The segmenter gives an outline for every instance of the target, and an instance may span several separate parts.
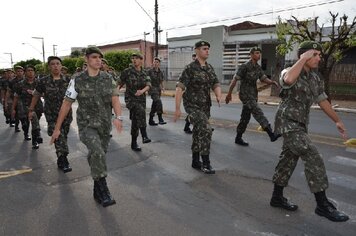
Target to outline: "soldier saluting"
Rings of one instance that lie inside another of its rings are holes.
[[[210,90],[213,90],[216,96],[217,103],[220,103],[221,97],[221,91],[220,84],[212,66],[206,62],[209,56],[210,44],[206,41],[200,41],[195,44],[195,50],[197,57],[197,59],[186,66],[182,73],[176,86],[176,107],[174,120],[176,121],[181,115],[180,105],[183,93],[183,103],[185,110],[188,114],[188,120],[193,125],[192,150],[192,168],[201,170],[207,174],[214,174],[215,171],[210,164],[210,146],[212,134],[212,129],[209,122],[211,104]],[[200,162],[200,156],[201,156],[203,163]]]
[[[315,71],[318,67],[322,54],[322,47],[319,43],[311,41],[305,41],[300,44],[298,51],[299,59],[293,66],[282,71],[279,84],[283,87],[280,94],[281,100],[275,119],[275,131],[283,135],[283,146],[279,161],[275,169],[275,173],[273,177],[274,189],[270,203],[271,206],[285,209],[291,211],[297,210],[298,206],[288,201],[283,195],[283,190],[288,184],[288,182],[297,164],[299,158],[303,159],[305,176],[311,192],[314,193],[317,205],[314,213],[325,217],[332,221],[347,221],[349,217],[336,209],[336,208],[326,197],[325,191],[328,187],[328,181],[324,164],[321,156],[307,134],[309,119],[310,107],[314,102],[318,103],[321,108],[335,123],[337,128],[343,137],[346,139],[346,133],[344,125],[331,106],[324,91],[323,82]]]

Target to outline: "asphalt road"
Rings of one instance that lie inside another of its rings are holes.
[[[269,202],[273,186],[271,180],[281,147],[281,139],[272,144],[265,133],[257,132],[253,118],[249,129],[243,137],[250,142],[250,147],[241,147],[233,143],[235,134],[236,118],[240,113],[238,104],[213,108],[212,116],[215,129],[211,149],[212,166],[217,170],[215,175],[207,175],[190,168],[190,154],[191,137],[182,131],[185,117],[173,124],[168,103],[174,104],[172,97],[164,100],[167,125],[155,127],[148,127],[148,133],[153,142],[141,145],[143,150],[140,154],[130,150],[130,122],[126,120],[124,124],[124,133],[118,134],[113,130],[113,136],[107,156],[109,175],[107,181],[112,194],[117,201],[116,205],[104,209],[94,201],[92,195],[93,184],[86,159],[87,150],[78,138],[76,122],[73,122],[69,136],[70,152],[69,160],[73,168],[72,172],[64,174],[57,170],[54,147],[48,145],[50,139],[46,134],[45,118],[41,118],[42,134],[44,141],[39,150],[32,150],[30,142],[23,141],[23,133],[16,133],[5,124],[3,116],[0,117],[0,197],[0,235],[265,235],[354,235],[356,231],[356,150],[342,146],[335,130],[328,135],[332,123],[325,122],[327,118],[319,112],[312,112],[311,129],[313,140],[324,158],[330,184],[327,194],[335,202],[339,209],[350,215],[350,221],[343,223],[333,223],[314,214],[315,201],[306,184],[303,169],[303,163],[299,162],[285,194],[299,205],[299,210],[292,213],[270,207]],[[340,114],[351,133],[355,131],[354,115]],[[271,121],[275,107],[262,107]],[[317,122],[320,128],[314,127],[313,121]],[[226,112],[231,118],[221,117]],[[16,170],[30,172],[20,174]],[[129,117],[125,108],[124,116]]]

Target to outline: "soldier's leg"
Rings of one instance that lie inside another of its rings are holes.
[[[287,200],[283,195],[283,190],[288,184],[290,178],[297,164],[299,157],[298,153],[294,151],[293,152],[294,140],[299,137],[294,133],[290,133],[283,136],[284,138],[283,144],[282,151],[280,155],[280,159],[275,169],[275,173],[272,180],[274,184],[274,188],[271,200],[270,205],[274,207],[279,207],[290,211],[294,211],[298,209],[298,206]]]
[[[37,116],[36,112],[33,112],[31,122],[31,126],[32,144],[32,148],[34,149],[38,149],[39,147],[39,141],[38,143],[40,136],[40,127],[39,120]]]
[[[91,171],[91,175],[94,181],[94,189],[93,193],[94,199],[104,207],[115,204],[116,202],[112,197],[106,183],[107,169],[106,163],[105,152],[102,145],[102,141],[98,132],[96,129],[88,128],[83,129],[85,130],[80,130],[79,133],[80,140],[87,146],[88,150],[88,161]]]
[[[244,146],[248,146],[248,143],[243,140],[242,137],[242,136],[246,129],[251,117],[251,111],[248,105],[247,104],[243,104],[240,121],[236,129],[236,132],[235,143]]]
[[[152,102],[150,114],[149,121],[149,125],[153,126],[157,126],[158,125],[153,119],[154,116],[157,111],[157,95],[153,93],[152,95],[151,93]]]
[[[162,116],[163,114],[163,107],[162,102],[160,96],[158,96],[157,104],[156,105],[157,113],[159,120],[159,124],[162,125],[166,124],[168,122],[165,122]]]
[[[134,107],[132,107],[131,109],[130,107],[130,111],[131,127],[131,149],[135,151],[141,151],[141,147],[137,144],[137,138],[139,134],[139,128],[137,122],[135,111],[136,113],[136,111]]]
[[[212,134],[212,130],[209,121],[209,117],[203,112],[199,111],[195,111],[189,115],[189,119],[190,121],[193,125],[193,136],[192,151],[194,156],[194,153],[199,152],[202,158],[203,162],[202,170],[206,173],[209,174],[214,174],[215,172],[211,166],[210,164],[210,160],[209,156],[210,152],[210,147]]]

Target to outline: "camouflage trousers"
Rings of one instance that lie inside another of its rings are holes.
[[[139,128],[144,127],[146,127],[146,112],[145,107],[146,109],[146,104],[144,103],[136,103],[134,104],[130,104],[129,109],[130,113],[131,125],[131,135],[134,137],[138,137],[139,133]]]
[[[103,177],[107,177],[107,172],[106,157],[105,157],[108,147],[110,139],[110,131],[104,131],[97,129],[87,127],[79,130],[79,136],[81,141],[87,146],[88,152],[87,158],[91,171],[91,175],[94,180],[97,180]]]
[[[301,158],[304,163],[304,170],[308,185],[312,193],[314,193],[326,190],[328,187],[328,181],[325,168],[324,163],[321,156],[305,131],[300,130],[287,133],[283,135],[284,140],[283,143],[282,151],[280,155],[280,159],[275,169],[275,173],[273,177],[273,183],[274,183],[280,186],[287,186],[290,178],[297,164],[299,158]]]
[[[259,106],[256,100],[250,100],[243,102],[243,104],[240,121],[236,129],[236,132],[241,135],[245,132],[248,124],[250,120],[252,114],[254,118],[264,129],[267,127],[269,123],[262,110]]]
[[[193,153],[196,152],[200,152],[201,155],[209,155],[210,153],[210,147],[212,135],[212,131],[208,115],[204,112],[199,110],[191,113],[187,117],[190,123],[193,125],[192,144],[191,148]]]
[[[157,115],[161,115],[163,112],[163,107],[162,102],[160,96],[160,94],[158,93],[151,93],[152,102],[150,115],[153,116],[154,116],[155,113],[157,113]]]
[[[68,134],[70,127],[71,120],[69,121],[65,120],[62,125],[60,131],[61,133],[57,140],[54,143],[57,157],[63,156],[67,156],[69,153],[67,141]],[[55,126],[55,122],[48,122],[48,126],[47,133],[49,136],[52,136]]]

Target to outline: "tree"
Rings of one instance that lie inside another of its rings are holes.
[[[127,68],[131,62],[131,56],[133,53],[137,53],[139,51],[128,50],[124,50],[126,51],[114,51],[105,53],[104,56],[105,59],[108,60],[110,66],[113,66],[116,71],[120,72]]]
[[[42,63],[40,60],[36,59],[31,59],[24,61],[20,61],[15,64],[14,66],[21,66],[25,68],[28,65],[35,66],[39,64],[43,64]]]
[[[331,17],[330,21],[331,25],[331,32],[327,35],[323,35],[324,24],[319,28],[317,23],[318,17],[301,21],[292,15],[293,21],[283,22],[280,17],[276,25],[278,38],[281,43],[277,47],[277,51],[280,55],[284,55],[293,49],[294,45],[306,40],[318,41],[323,46],[323,59],[319,67],[319,71],[324,79],[325,87],[325,91],[329,97],[329,76],[336,62],[338,62],[345,54],[349,49],[356,46],[356,15],[350,24],[348,22],[348,16],[344,15],[338,19],[338,13],[336,14],[329,12]]]

